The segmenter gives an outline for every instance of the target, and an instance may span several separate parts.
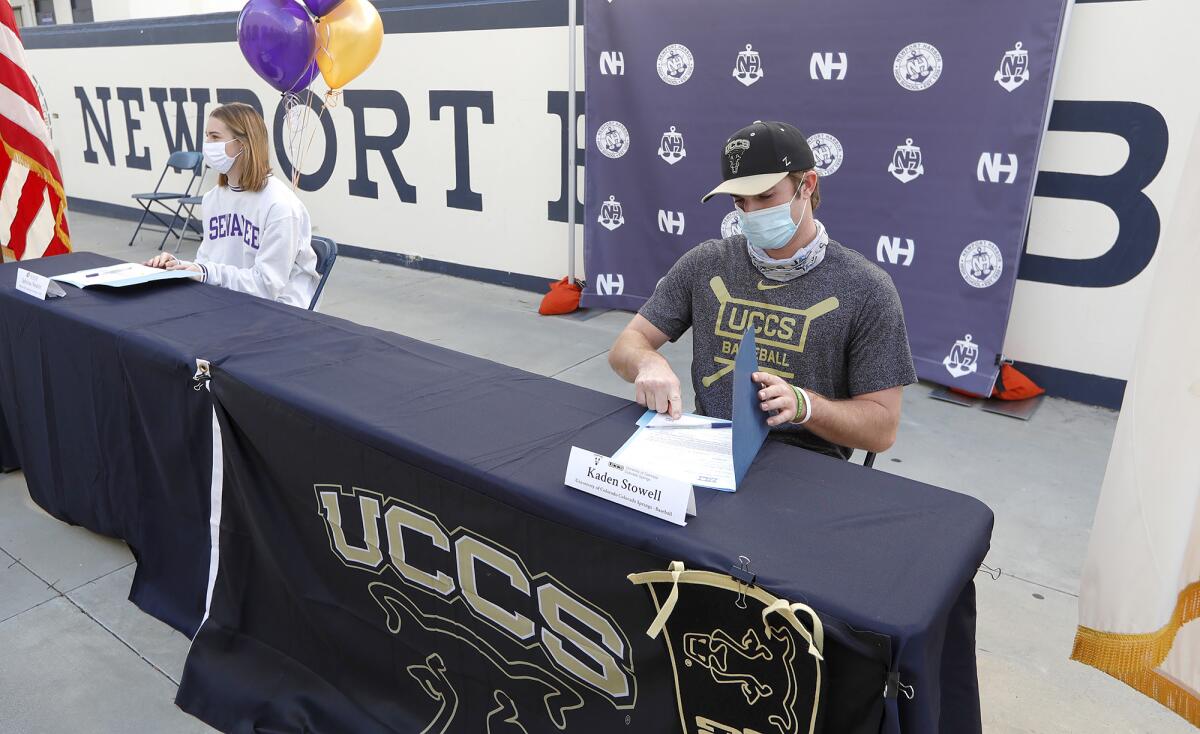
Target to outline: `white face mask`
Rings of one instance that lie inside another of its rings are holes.
[[[227,154],[226,149],[227,141],[215,141],[203,143],[203,155],[208,166],[213,169],[222,174],[227,174],[232,168],[237,158],[241,155],[242,150],[235,156],[231,157]]]

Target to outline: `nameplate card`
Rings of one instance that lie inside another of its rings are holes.
[[[40,300],[65,296],[65,291],[56,283],[47,277],[24,269],[17,269],[16,289]]]
[[[686,516],[695,514],[695,501],[692,486],[686,482],[658,475],[616,462],[609,458],[577,447],[572,447],[564,481],[566,485],[595,496],[682,526],[686,524]]]

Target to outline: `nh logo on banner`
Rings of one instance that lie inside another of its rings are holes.
[[[617,229],[624,224],[623,209],[621,202],[615,200],[615,196],[610,195],[607,201],[602,203],[597,222],[610,231]]]
[[[884,235],[879,238],[877,245],[877,261],[881,262],[887,262],[894,265],[910,266],[915,254],[915,242],[910,238],[891,237]]]
[[[680,235],[684,235],[685,225],[685,216],[683,212],[674,212],[660,209],[658,212],[658,227],[660,231],[671,234]]]
[[[622,274],[600,274],[597,278],[597,290],[600,295],[622,295],[624,283]]]
[[[624,69],[625,65],[623,52],[617,51],[602,51],[600,58],[600,70],[602,75],[624,75]]]
[[[981,154],[977,167],[977,179],[982,182],[989,181],[993,183],[1000,183],[1002,176],[1005,177],[1002,183],[1011,184],[1015,182],[1019,169],[1017,156],[1013,154],[1007,154],[1007,163],[1003,162],[1006,154],[998,153],[985,153]]]
[[[659,152],[659,156],[668,164],[673,165],[687,155],[684,143],[683,135],[677,131],[676,126],[670,126],[669,130],[662,135]]]
[[[966,334],[964,338],[956,341],[949,354],[944,357],[943,364],[951,376],[956,379],[976,373],[978,366],[979,347],[973,341],[972,334]]]
[[[913,138],[907,138],[905,144],[897,147],[893,155],[892,163],[888,170],[899,181],[906,183],[924,174],[922,151],[920,147],[913,145]]]
[[[1002,60],[1000,69],[994,76],[995,81],[1008,92],[1012,92],[1030,79],[1028,52],[1024,50],[1022,42],[1017,42],[1014,49],[1006,52]]]
[[[814,80],[820,79],[833,80],[835,71],[837,73],[836,80],[845,80],[848,64],[847,54],[843,52],[837,52],[838,61],[834,60],[834,52],[813,52],[810,61],[810,77]]]
[[[745,50],[738,52],[733,75],[739,82],[746,86],[750,86],[763,77],[764,71],[760,54],[753,50],[752,44],[746,44]]]

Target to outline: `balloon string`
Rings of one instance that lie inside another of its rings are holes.
[[[299,179],[302,174],[303,165],[314,144],[319,125],[313,125],[310,133],[310,117],[315,117],[318,123],[322,122],[326,109],[324,103],[314,109],[314,99],[319,99],[311,89],[307,89],[307,100],[302,100],[295,95],[285,101],[286,108],[285,117],[289,131],[288,153],[293,162],[292,183],[293,191],[297,190]],[[293,115],[303,118],[298,120]]]
[[[314,96],[311,89],[308,90],[308,98],[305,104],[305,118],[301,133],[301,141],[302,149],[300,152],[300,157],[301,161],[307,158],[315,141],[318,125],[314,125],[311,134],[305,139],[304,133],[307,129],[309,124],[309,118],[315,115],[311,114]],[[322,105],[320,111],[315,114],[318,124],[324,112],[324,106]]]
[[[302,120],[298,126],[295,116],[297,110],[302,103],[298,95],[292,92],[283,94],[283,102],[285,113],[285,120],[288,136],[286,148],[292,165],[292,171],[291,180],[293,191],[297,189],[301,168],[300,153],[297,136],[302,134]]]
[[[318,20],[318,45],[317,52],[319,56],[322,52],[329,61],[330,67],[336,63],[333,55],[330,51],[332,29],[326,23],[323,28]],[[341,90],[329,89],[324,96],[323,109],[325,109],[339,106],[341,102]]]

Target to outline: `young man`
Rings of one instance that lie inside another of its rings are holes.
[[[812,152],[802,132],[783,122],[756,122],[730,136],[721,152],[723,183],[702,199],[729,193],[737,209],[743,235],[703,242],[680,258],[615,342],[608,361],[616,372],[636,386],[636,401],[652,409],[678,417],[682,410],[679,379],[657,350],[695,326],[691,375],[699,414],[731,418],[733,362],[743,332],[755,328],[760,371],[753,375],[774,438],[846,460],[855,448],[881,453],[893,444],[899,422],[902,387],[916,381],[900,300],[889,275],[858,253],[832,240],[812,214],[819,203],[819,182]]]

